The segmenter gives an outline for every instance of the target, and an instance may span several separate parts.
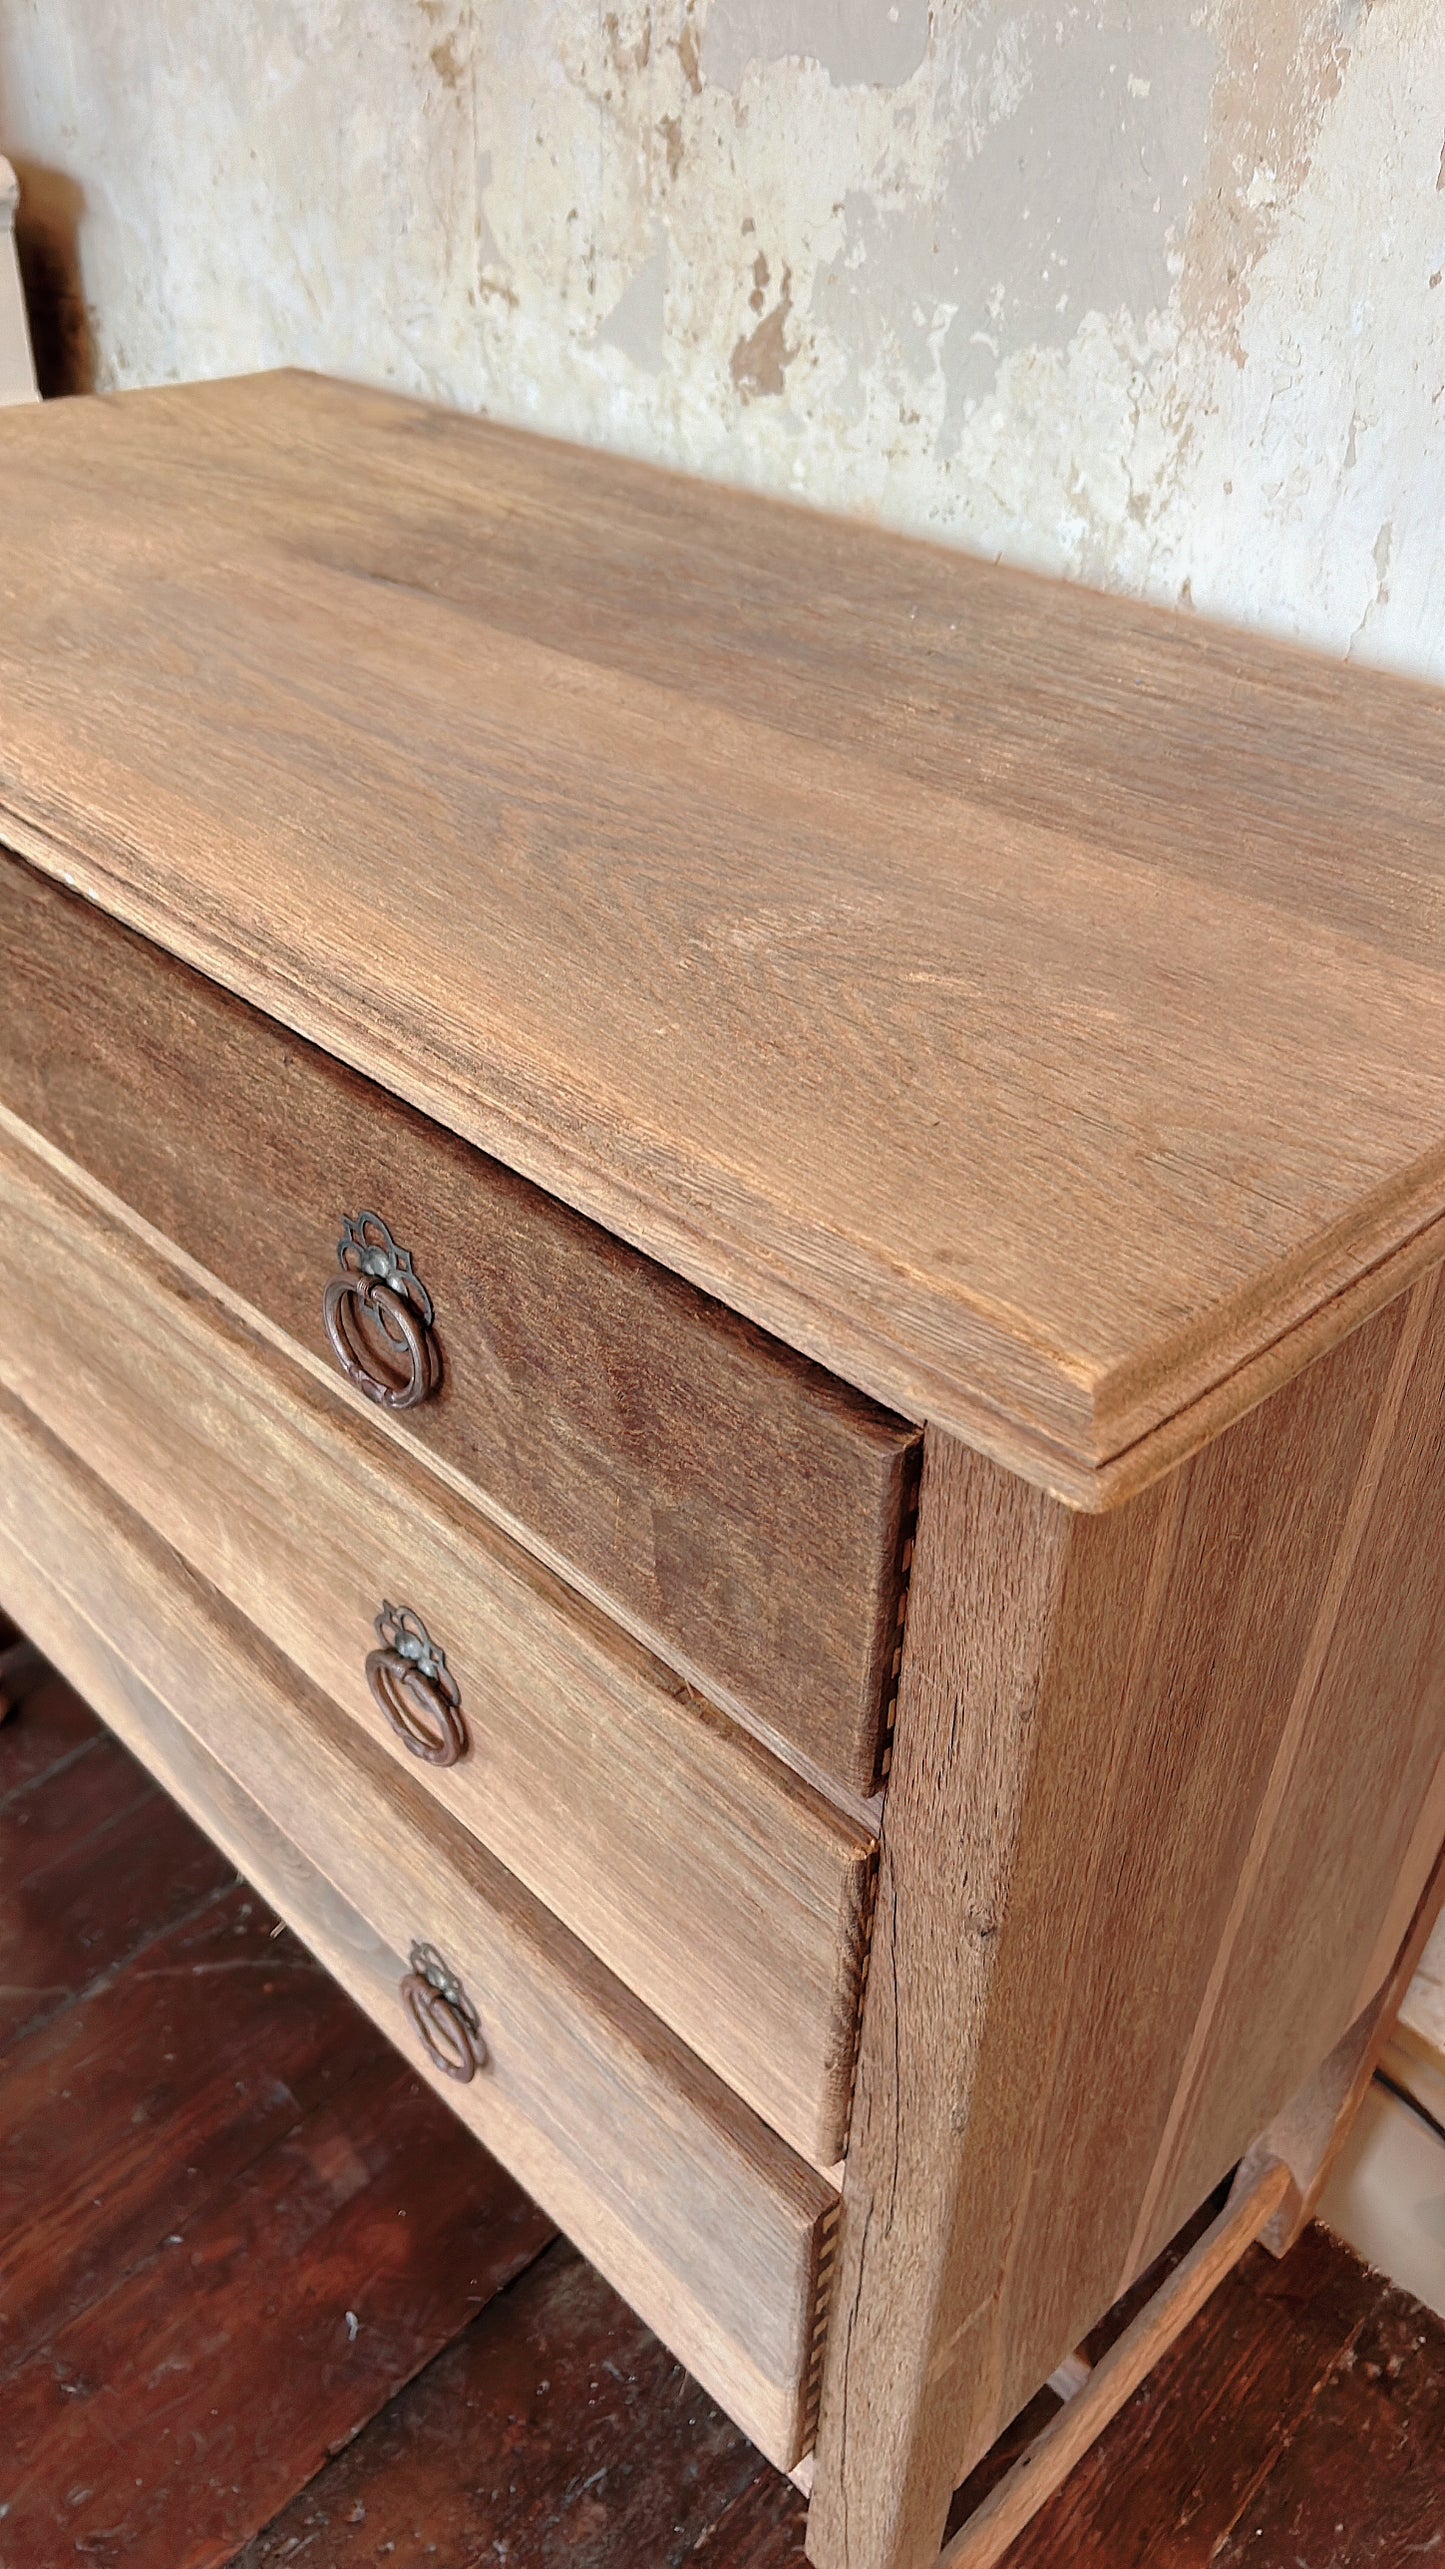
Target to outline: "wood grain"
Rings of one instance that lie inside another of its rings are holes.
[[[1261,2095],[1273,2084],[1281,2104],[1326,2055],[1391,1973],[1445,1839],[1445,1586],[1440,1573],[1445,1522],[1445,1295],[1437,1270],[1314,1377],[1304,1377],[1294,1402],[1298,1420],[1313,1412],[1310,1442],[1331,1483],[1342,1494],[1352,1465],[1349,1410],[1395,1340],[1346,1508],[1315,1527],[1333,1545],[1326,1577],[1304,1588],[1313,1616],[1259,1808],[1191,2034],[1176,2104],[1161,2141],[1152,2221],[1142,2221],[1134,2258],[1142,2265],[1222,2171],[1199,2102]],[[1274,1495],[1253,1539],[1264,1550],[1266,1579],[1280,1568],[1279,1535],[1294,1509],[1282,1491]],[[1293,1469],[1284,1433],[1270,1468]]]
[[[215,2213],[257,2159],[287,2140],[310,2113],[345,2092],[367,2061],[398,2067],[371,2025],[333,1986],[252,1889],[231,1877],[178,1925],[163,1924],[143,1949],[74,1994],[72,2004],[7,2052],[1,2072],[0,2209],[6,2242],[4,2306],[0,2314],[0,2377],[7,2376],[175,2239]],[[461,2157],[468,2145],[428,2101],[426,2113]],[[156,1873],[162,1882],[173,1860],[173,1843],[157,1832]],[[169,1812],[168,1796],[153,1795],[152,1813]]]
[[[765,2127],[542,1908],[24,1411],[0,1394],[0,1518],[6,1599],[28,1631],[221,1844],[429,2080],[781,2467],[792,2467],[810,2432],[811,2346],[823,2248],[836,2202],[832,2190]],[[481,2014],[490,2063],[468,2087],[443,2079],[411,2040],[397,1997],[405,1953],[418,1935],[442,1947]]]
[[[404,1417],[405,1441],[440,1458],[487,1506],[711,1693],[758,1716],[862,1794],[874,1788],[895,1644],[903,1526],[916,1466],[916,1436],[666,1272],[17,861],[0,856],[0,935],[8,1002],[0,1017],[0,1100],[297,1341],[332,1362],[320,1311],[344,1218],[375,1208],[411,1253],[436,1309],[443,1368],[439,1392]],[[178,1135],[204,1136],[204,1148],[177,1148]]]
[[[1432,2546],[1438,2549],[1445,2497],[1441,2476],[1445,2439],[1445,2327],[1439,2317],[1352,2260],[1352,2291],[1336,2282],[1332,2299],[1340,2338],[1338,2360],[1317,2372],[1309,2401],[1287,2435],[1276,2430],[1272,2469],[1254,2489],[1215,2552],[1216,2569],[1258,2569],[1271,2558],[1328,2562],[1332,2544],[1341,2569],[1395,2569],[1395,2565],[1429,2559]],[[1294,2306],[1304,2297],[1302,2276]]]
[[[1120,1496],[1386,1300],[1445,1244],[1445,993],[1437,931],[1445,706],[1424,689],[948,554],[295,375],[47,407],[4,422],[3,816],[11,844],[339,1056],[880,1399],[953,1430],[1079,1504]]]
[[[468,2320],[470,2307],[527,2262],[545,2222],[483,2153],[428,2152],[423,2098],[401,2062],[375,2055],[349,2087],[258,2158],[228,2199],[209,2207],[78,2314],[0,2386],[6,2420],[7,2557],[36,2564],[96,2556],[120,2569],[226,2569],[238,2546]]]
[[[1007,2569],[1241,2569],[1391,2569],[1432,2557],[1445,2506],[1445,2323],[1373,2274],[1327,2232],[1312,2226],[1283,2266],[1251,2250],[1007,2556]]]
[[[119,2569],[219,2569],[248,2536],[547,2243],[547,2220],[476,2145],[245,1883],[52,1671],[0,1742],[0,1788],[12,1802],[51,1786],[75,1793],[103,1741],[110,1773],[145,1787],[133,1814],[150,1833],[150,1931],[123,1952],[98,1953],[86,1933],[107,1890],[135,1894],[123,1843],[97,1841],[85,1872],[59,1867],[29,1879],[27,1924],[75,1961],[66,2003],[0,2055],[0,2414],[5,2418],[3,2555],[16,2565],[95,2556]],[[176,1919],[175,1882],[199,1863],[215,1872],[213,1887]],[[0,1979],[12,1965],[9,1919],[0,1922]]]
[[[4,1795],[0,1807],[0,2053],[18,2039],[34,2035],[73,2004],[78,1994],[118,1968],[215,1894],[230,1878],[230,1868],[158,1795],[149,1777],[108,1738],[84,1754]],[[6,1775],[10,1743],[24,1736],[21,1720],[8,1724],[0,1750],[0,1784]]]
[[[100,1722],[66,1682],[52,1671],[25,1696],[26,1719],[9,1720],[0,1743],[0,1814],[13,1797],[92,1752],[107,1736]]]
[[[561,2243],[353,2445],[238,2559],[234,2569],[287,2569],[319,2544],[325,2569],[375,2569],[393,2559],[409,2569],[426,2543],[446,2569],[469,2569],[493,2559],[516,2569],[684,2569],[803,2569],[799,2501],[595,2273]]]
[[[918,2569],[937,2549],[952,2489],[1043,2380],[1250,2145],[1343,2034],[1399,1898],[1417,1899],[1435,1856],[1418,1826],[1435,1793],[1445,1695],[1438,1560],[1445,1535],[1441,1295],[1430,1277],[1167,1480],[1112,1515],[1080,1518],[941,1437],[928,1448],[849,2157],[809,2539],[821,2569]]]
[[[1287,2167],[1291,2181],[1287,2198],[1260,2234],[1262,2244],[1278,2257],[1290,2251],[1323,2198],[1329,2176],[1349,2136],[1428,1941],[1445,1904],[1445,1853],[1443,1849],[1388,1977],[1364,2011],[1260,2137],[1237,2171],[1236,2188],[1247,2188],[1263,2168],[1277,2162]]]
[[[1019,2534],[1141,2385],[1165,2351],[1192,2321],[1274,2215],[1290,2188],[1289,2173],[1275,2160],[1253,2172],[1249,2185],[1235,2190],[1229,2202],[1089,2374],[944,2548],[938,2569],[997,2569]]]
[[[25,1241],[45,1291],[27,1297],[0,1349],[0,1380],[345,1710],[412,1781],[431,1792],[789,2141],[825,2169],[842,2157],[854,2054],[860,1965],[875,1846],[871,1836],[620,1637],[377,1432],[295,1370],[0,1132],[0,1227]],[[383,1720],[364,1673],[384,1599],[419,1613],[459,1685],[470,1750],[448,1770],[417,1763]]]
[[[186,2136],[162,2123],[144,2134],[155,2185],[170,2181],[172,2204],[152,2200],[153,2232],[144,2252],[118,2258],[69,2313],[51,2305],[51,2325],[0,2383],[6,2427],[6,2557],[37,2562],[94,2554],[125,2569],[222,2569],[242,2543],[539,2251],[547,2220],[457,2127],[368,2025],[360,2057],[346,2065],[336,2020],[351,2012],[338,1990],[317,1991],[314,1966],[274,1944],[252,1959],[234,1941],[225,1959],[157,1954],[154,1974],[224,1970],[230,2020],[219,2023],[214,1980],[207,2051],[231,2094],[210,2085],[210,2188],[166,2157]],[[312,2011],[328,2013],[341,2075],[306,2108],[263,2070],[269,2013],[287,2014],[277,1986],[298,1964],[312,1983]],[[94,2123],[94,2053],[72,2065],[77,2083],[61,2126],[86,2122],[97,2150],[87,2198],[72,2208],[69,2245],[103,2214],[114,2174],[98,2150],[115,2129]],[[288,2110],[226,2177],[216,2126],[239,2147],[247,2088],[260,2084]],[[197,2052],[162,2060],[166,1982],[150,1977],[152,2082],[196,2073]]]

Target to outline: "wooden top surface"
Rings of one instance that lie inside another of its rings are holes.
[[[372,393],[293,374],[50,406],[0,417],[0,837],[237,990],[898,1409],[937,1420],[1077,1504],[1108,1505],[1202,1440],[1445,1252],[1445,695],[933,548]]]

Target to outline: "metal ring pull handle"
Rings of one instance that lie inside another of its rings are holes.
[[[452,1766],[467,1752],[470,1742],[460,1707],[460,1691],[441,1648],[433,1642],[420,1618],[409,1609],[385,1602],[374,1623],[380,1646],[367,1655],[365,1670],[370,1689],[395,1735],[412,1755],[435,1766]]]
[[[488,2054],[477,2013],[455,1973],[431,1945],[419,1942],[412,1946],[409,1957],[410,1969],[400,1985],[400,1996],[410,2021],[434,2066],[448,2077],[466,2084],[488,2064]]]
[[[432,1300],[415,1271],[410,1252],[398,1245],[383,1219],[371,1211],[347,1218],[338,1247],[339,1273],[326,1286],[322,1311],[328,1338],[342,1370],[357,1389],[376,1404],[400,1411],[416,1405],[435,1389],[440,1379],[440,1360],[433,1332]]]

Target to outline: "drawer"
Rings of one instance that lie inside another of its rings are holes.
[[[790,2468],[809,2442],[823,2284],[837,2202],[830,2186],[792,2153],[495,1862],[350,1728],[336,1709],[8,1397],[0,1394],[0,1596],[140,1757],[216,1837],[349,1990],[775,2462]],[[444,1954],[475,2011],[483,2063],[465,2083],[432,2067],[400,1995],[417,1943]]]
[[[426,1395],[387,1421],[717,1699],[760,1720],[825,1770],[865,1795],[876,1784],[896,1647],[905,1524],[916,1460],[916,1434],[689,1286],[18,861],[0,852],[0,951],[6,956],[7,1006],[0,1014],[0,1100],[303,1347],[334,1362],[322,1320],[345,1223],[374,1212],[410,1257],[434,1318],[415,1352]],[[349,1293],[333,1315],[337,1328],[368,1328]]]
[[[823,2167],[843,2153],[873,1843],[869,1832],[688,1690],[327,1389],[262,1341],[110,1213],[96,1209],[30,1151],[0,1134],[0,1229],[26,1245],[27,1284],[0,1339],[0,1380],[335,1700],[406,1775],[444,1804],[786,2138]],[[419,1626],[443,1657],[432,1677],[396,1647]],[[400,1737],[391,1715],[426,1746],[461,1750],[453,1764],[424,1763]],[[386,1604],[408,1617],[386,1656],[374,1623]]]

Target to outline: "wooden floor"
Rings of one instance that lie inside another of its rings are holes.
[[[56,2569],[79,2560],[119,2569],[562,2569],[801,2569],[802,2503],[507,2180],[59,1681],[49,1679],[0,1733],[0,2569]],[[1013,2569],[1394,2569],[1445,2557],[1445,2328],[1315,2229],[1282,2267],[1254,2252],[1009,2557]]]

